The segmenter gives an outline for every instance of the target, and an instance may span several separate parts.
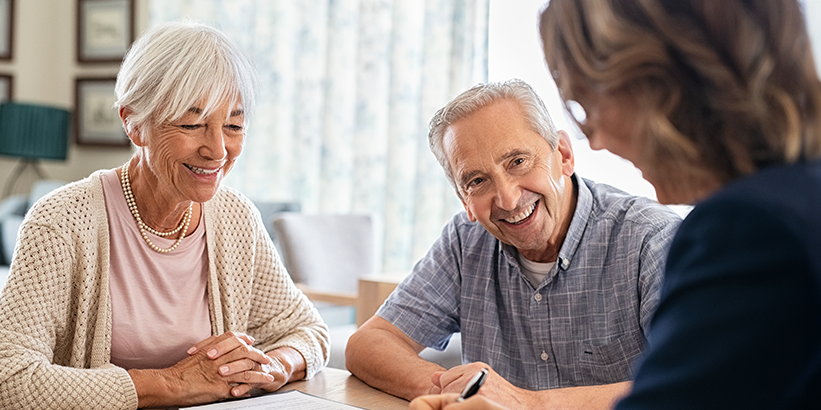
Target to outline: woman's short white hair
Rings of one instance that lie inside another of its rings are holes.
[[[128,107],[132,112],[127,121],[127,132],[137,127],[145,138],[150,138],[150,130],[161,123],[180,119],[191,107],[201,108],[203,116],[207,116],[220,106],[227,102],[232,104],[230,111],[234,111],[234,106],[241,104],[246,128],[254,109],[257,84],[256,72],[250,58],[224,33],[206,25],[189,21],[178,21],[160,25],[144,33],[131,47],[124,59],[117,79],[115,89],[117,97],[115,108]]]
[[[554,150],[558,147],[559,136],[543,102],[532,88],[525,82],[519,79],[513,79],[502,82],[480,83],[460,94],[435,113],[429,124],[429,143],[431,150],[443,168],[446,175],[461,199],[460,190],[456,183],[443,146],[443,138],[449,126],[454,123],[469,116],[482,108],[502,100],[510,100],[518,102],[522,107],[525,121],[530,128],[542,136]]]

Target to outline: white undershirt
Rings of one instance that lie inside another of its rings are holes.
[[[518,255],[518,259],[520,263],[522,272],[530,282],[534,288],[538,288],[541,283],[557,262],[541,263],[528,260],[519,253]]]
[[[187,357],[187,350],[196,343],[212,335],[207,291],[208,263],[204,222],[201,216],[198,226],[191,236],[186,236],[175,250],[163,255],[150,249],[142,237],[136,223],[127,206],[116,170],[102,173],[103,188],[109,225],[110,249],[110,275],[109,287],[111,296],[112,318],[111,363],[126,369],[167,368]],[[154,244],[162,248],[169,248],[176,241],[148,233],[149,237]]]

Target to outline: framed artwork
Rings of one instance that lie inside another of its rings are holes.
[[[134,10],[134,0],[78,0],[77,17],[78,38],[77,56],[78,62],[121,62],[133,40]]]
[[[116,100],[116,95],[114,90],[116,79],[112,78],[77,78],[75,84],[75,137],[77,145],[94,146],[117,146],[126,147],[130,146],[130,142],[123,128],[118,112],[113,106]]]
[[[13,41],[14,5],[14,0],[0,0],[0,60],[12,60]]]
[[[5,74],[0,74],[0,102],[10,101],[13,97],[13,80],[11,75]]]

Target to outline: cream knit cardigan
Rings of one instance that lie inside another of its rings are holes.
[[[109,239],[107,218],[100,176],[100,170],[89,177],[66,186],[38,201],[28,213],[21,228],[8,281],[0,298],[0,409],[136,409],[138,401],[135,388],[126,370],[110,364],[111,330],[111,305],[109,289]],[[230,331],[244,332],[256,338],[255,347],[265,351],[288,345],[300,352],[307,362],[307,378],[311,377],[327,363],[329,351],[328,329],[308,299],[296,288],[286,272],[264,227],[259,213],[249,200],[233,190],[222,187],[213,199],[203,204],[209,266],[208,292],[213,335]]]

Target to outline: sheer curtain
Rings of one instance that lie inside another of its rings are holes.
[[[150,0],[150,25],[185,18],[210,24],[227,32],[251,55],[259,72],[262,86],[242,157],[225,182],[255,200],[300,202],[305,213],[364,213],[373,216],[381,265],[383,272],[405,272],[427,251],[445,224],[462,207],[427,145],[427,123],[435,110],[469,86],[487,80],[488,0]]]

